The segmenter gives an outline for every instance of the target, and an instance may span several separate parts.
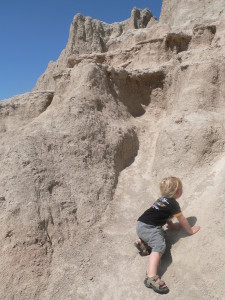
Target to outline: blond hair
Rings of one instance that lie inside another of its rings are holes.
[[[169,177],[165,178],[161,181],[160,186],[161,195],[165,197],[172,198],[175,196],[178,191],[182,186],[181,180],[179,178],[170,176],[172,177]]]

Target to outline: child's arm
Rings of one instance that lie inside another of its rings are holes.
[[[168,220],[167,223],[169,229],[175,230],[179,230],[181,227],[182,226],[178,223],[174,223],[170,220]]]
[[[195,226],[191,227],[188,222],[186,218],[182,215],[176,218],[178,219],[178,220],[181,225],[186,231],[188,233],[192,235],[193,234],[194,234],[200,230],[200,226]]]

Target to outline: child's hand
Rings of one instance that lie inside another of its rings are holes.
[[[197,233],[200,229],[200,226],[194,226],[193,228],[192,226],[192,233],[193,231],[192,235],[193,234]]]
[[[186,231],[188,233],[192,235],[196,233],[200,230],[200,226],[195,226],[191,227],[188,222],[186,218],[182,215],[178,217],[178,220],[181,225]]]

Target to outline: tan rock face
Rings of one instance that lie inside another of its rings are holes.
[[[160,18],[160,22],[165,23],[169,25],[174,28],[180,28],[185,26],[193,22],[211,21],[216,21],[219,17],[221,13],[224,9],[224,0],[202,0],[198,1],[192,0],[164,0],[162,6]]]
[[[70,28],[69,39],[66,48],[62,52],[57,62],[50,62],[46,71],[39,79],[34,90],[55,90],[55,81],[62,73],[67,64],[68,57],[72,55],[76,55],[89,54],[95,52],[99,53],[106,52],[109,50],[111,42],[109,41],[116,39],[125,33],[125,37],[130,30],[146,27],[151,19],[154,19],[151,12],[147,9],[141,10],[134,8],[131,13],[131,18],[119,23],[115,23],[111,25],[91,18],[82,16],[81,14],[77,14],[74,18]]]
[[[188,20],[199,18],[200,22],[186,23],[183,31],[179,30],[179,15],[167,13],[175,6],[175,1],[164,1],[161,19],[158,24],[148,10],[141,11],[134,9],[129,20],[111,25],[79,15],[72,22],[68,44],[56,63],[52,62],[38,81],[34,92],[18,96],[0,103],[0,167],[0,268],[0,294],[2,299],[145,299],[156,296],[143,285],[147,260],[139,256],[134,247],[136,220],[143,211],[149,207],[158,195],[158,183],[165,176],[173,175],[181,177],[184,188],[184,195],[179,201],[185,216],[191,216],[190,221],[196,221],[203,227],[196,236],[186,238],[182,233],[174,234],[167,230],[168,246],[159,271],[171,289],[166,299],[176,299],[179,294],[185,299],[223,299],[224,256],[220,254],[225,244],[223,234],[224,223],[225,129],[224,100],[225,96],[224,79],[224,33],[225,23],[224,12],[218,18],[218,12],[225,7],[225,3],[217,1],[213,14],[205,4],[203,13],[189,11],[191,1],[176,5],[183,17],[183,11],[189,10]],[[216,20],[209,18],[205,21],[205,11]]]

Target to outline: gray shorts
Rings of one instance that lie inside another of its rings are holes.
[[[166,248],[165,238],[164,235],[164,231],[161,226],[155,226],[146,224],[139,221],[138,220],[136,228],[137,234],[148,246],[152,248],[152,252],[164,253]]]

